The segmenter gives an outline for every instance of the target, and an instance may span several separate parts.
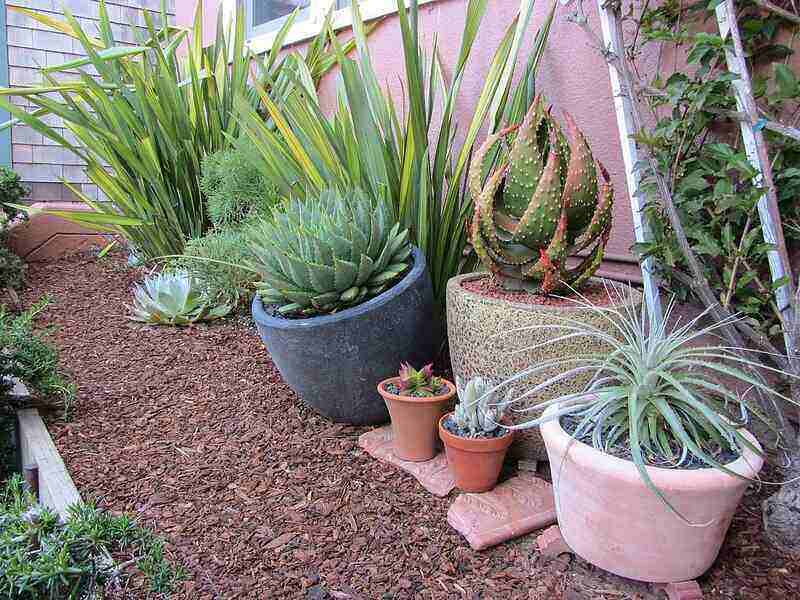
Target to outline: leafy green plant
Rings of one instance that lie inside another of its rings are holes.
[[[483,264],[509,289],[525,289],[546,294],[568,291],[588,280],[601,263],[612,225],[613,191],[608,174],[592,155],[588,143],[568,113],[564,112],[566,137],[540,95],[533,103],[521,125],[505,129],[489,137],[473,156],[469,180],[475,207],[472,231],[472,243]],[[510,150],[502,148],[495,168],[490,171],[486,184],[482,186],[484,162],[497,143],[504,140],[513,131],[515,135]],[[577,265],[567,266],[567,258],[588,249],[588,254]]]
[[[110,201],[95,201],[65,182],[75,195],[94,210],[87,212],[47,211],[90,227],[115,231],[130,241],[144,260],[181,253],[185,240],[201,236],[210,227],[200,183],[201,165],[205,156],[228,147],[238,134],[238,122],[233,115],[235,98],[255,108],[256,98],[249,83],[252,65],[256,64],[263,91],[278,102],[298,84],[288,72],[301,65],[308,76],[302,83],[311,87],[333,63],[323,38],[312,41],[303,59],[296,54],[281,56],[280,47],[296,13],[291,16],[277,35],[272,50],[258,60],[245,47],[244,18],[240,10],[230,31],[225,31],[220,18],[215,41],[207,47],[202,46],[202,3],[198,3],[192,30],[168,25],[165,2],[156,21],[147,10],[142,12],[149,36],[133,45],[120,45],[114,38],[104,1],[99,2],[98,38],[92,37],[66,8],[64,21],[17,6],[9,9],[78,40],[86,57],[42,68],[42,85],[0,89],[0,106],[14,117],[6,126],[23,122],[60,146],[68,149],[85,162],[88,177]],[[54,116],[62,120],[67,131],[77,138],[75,144],[49,123]],[[1,97],[21,96],[36,108],[32,113]],[[61,82],[63,72],[79,70],[79,79]],[[181,46],[187,49],[185,57],[178,52]],[[87,68],[98,72],[94,78]]]
[[[19,175],[11,169],[0,166],[0,289],[5,288],[13,290],[19,290],[24,286],[26,266],[23,260],[10,250],[6,245],[6,240],[10,221],[21,216],[19,211],[14,205],[19,203],[28,192],[21,183]]]
[[[4,400],[10,388],[10,378],[16,378],[23,382],[30,390],[43,399],[58,399],[62,404],[67,415],[75,394],[75,387],[66,378],[59,366],[58,353],[33,327],[33,321],[45,308],[49,302],[47,298],[43,298],[19,315],[12,314],[0,304],[0,399]]]
[[[245,221],[258,214],[268,214],[270,207],[276,203],[277,195],[273,187],[257,167],[258,158],[254,150],[246,142],[245,138],[240,138],[233,147],[215,152],[204,159],[202,169],[201,188],[206,197],[208,214],[215,228],[227,228],[239,226]]]
[[[463,387],[458,379],[456,383],[459,400],[456,404],[452,417],[452,421],[458,429],[459,435],[470,437],[485,437],[494,435],[499,428],[506,409],[506,404],[498,400],[498,392],[489,380],[479,377],[473,377]]]
[[[382,199],[374,200],[357,188],[349,191],[325,190],[316,198],[307,200],[292,199],[273,211],[272,219],[262,221],[247,231],[253,258],[251,265],[259,273],[258,292],[265,303],[276,304],[281,315],[308,316],[333,313],[358,304],[378,295],[390,287],[407,270],[412,248],[408,241],[408,234],[393,218],[390,210]]]
[[[435,300],[443,308],[446,281],[466,266],[463,255],[467,240],[466,222],[472,211],[472,199],[464,184],[470,155],[481,128],[487,123],[492,132],[504,121],[519,122],[533,98],[534,79],[547,38],[556,4],[534,39],[532,52],[516,89],[511,84],[520,48],[531,19],[533,0],[525,0],[494,55],[469,123],[457,124],[455,116],[461,85],[487,4],[485,0],[469,0],[465,10],[465,23],[457,59],[448,77],[443,70],[439,58],[438,39],[435,34],[429,55],[421,45],[417,0],[412,0],[407,10],[403,0],[397,2],[405,70],[401,112],[381,87],[367,46],[364,26],[357,2],[353,7],[357,60],[350,59],[330,35],[342,72],[338,110],[327,120],[314,94],[289,96],[280,107],[264,90],[257,87],[262,106],[276,127],[273,131],[247,102],[240,102],[239,117],[243,132],[261,155],[260,169],[284,197],[315,195],[327,187],[358,187],[375,196],[386,193],[402,226],[409,229],[412,242],[423,251],[432,276]],[[465,137],[459,148],[454,141],[456,130]]]
[[[442,379],[433,375],[433,364],[428,364],[417,370],[408,363],[402,363],[398,373],[397,384],[391,383],[386,386],[388,390],[399,395],[414,397],[432,397],[440,394],[446,391],[446,385]]]
[[[252,258],[245,229],[246,225],[228,227],[210,232],[204,236],[187,242],[183,256],[174,262],[174,268],[185,271],[196,281],[201,294],[212,302],[236,307],[241,301],[252,297],[254,285],[258,278],[258,273],[248,266]]]
[[[628,302],[618,304],[624,308],[595,306],[584,299],[576,299],[574,304],[587,308],[612,326],[613,335],[585,322],[565,316],[553,315],[554,323],[533,328],[554,331],[553,337],[535,348],[577,338],[601,342],[610,352],[588,352],[548,360],[525,369],[501,385],[553,368],[560,372],[525,392],[524,397],[536,394],[550,385],[588,371],[593,375],[582,392],[563,394],[526,408],[535,413],[556,405],[557,411],[509,427],[513,429],[534,427],[550,419],[571,418],[574,424],[572,436],[602,451],[631,459],[647,486],[669,505],[663,494],[653,483],[646,470],[647,465],[672,468],[713,467],[740,478],[724,464],[737,457],[745,447],[761,453],[739,430],[746,425],[751,414],[760,418],[760,412],[742,395],[720,379],[739,383],[779,400],[792,401],[746,370],[751,367],[764,368],[741,354],[743,349],[708,343],[726,323],[701,324],[708,314],[708,309],[682,325],[673,318],[675,298],[667,305],[662,323],[654,323],[644,303],[637,309],[630,290],[616,289],[618,295],[629,294]],[[738,416],[729,409],[739,409]]]
[[[146,278],[142,284],[138,284],[134,290],[134,302],[131,307],[131,320],[152,324],[180,326],[222,318],[230,312],[231,307],[227,305],[214,305],[201,293],[197,281],[183,271],[160,273]]]
[[[51,509],[36,504],[31,494],[25,491],[21,476],[15,475],[6,484],[0,495],[0,573],[0,594],[5,598],[23,600],[81,600],[85,598],[116,597],[124,592],[132,577],[141,574],[149,584],[150,592],[168,598],[184,575],[182,568],[173,566],[165,557],[164,541],[126,515],[114,516],[89,504],[71,506],[66,521],[62,523]],[[129,568],[135,564],[135,571]]]
[[[765,191],[753,182],[755,173],[740,142],[738,125],[729,118],[736,110],[731,74],[726,70],[725,45],[719,35],[697,30],[696,20],[713,16],[713,6],[694,2],[686,4],[669,1],[642,13],[637,41],[629,46],[628,53],[635,57],[653,56],[653,51],[685,52],[692,68],[659,75],[649,82],[646,97],[656,125],[637,139],[650,151],[671,189],[673,199],[688,238],[721,305],[730,312],[744,314],[748,325],[771,337],[780,336],[781,318],[772,297],[775,286],[783,283],[770,280],[767,253],[773,246],[764,243],[756,203]],[[781,20],[752,7],[741,7],[739,23],[759,106],[767,119],[783,114],[794,115],[800,103],[800,87],[790,64],[782,62],[792,50],[780,42]],[[687,265],[661,204],[652,169],[644,163],[642,188],[649,200],[647,215],[654,234],[652,241],[634,246],[641,255],[656,257],[665,284],[681,298],[688,298],[693,288]],[[795,200],[800,187],[800,142],[766,131],[786,239],[791,251],[800,243],[800,210]]]

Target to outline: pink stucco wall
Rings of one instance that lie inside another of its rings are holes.
[[[539,91],[544,92],[558,111],[564,109],[571,113],[591,144],[594,154],[610,171],[616,191],[614,231],[606,253],[610,257],[628,256],[633,234],[629,196],[627,191],[607,67],[603,59],[578,27],[566,21],[566,8],[560,8],[551,32],[548,48],[542,60],[537,83]],[[478,97],[493,54],[506,29],[514,17],[519,5],[518,0],[489,0],[487,12],[481,27],[462,86],[458,109],[459,121],[465,129]],[[452,65],[456,58],[464,22],[465,0],[438,0],[420,7],[420,30],[429,42],[437,33],[445,64]],[[368,38],[374,65],[391,89],[398,90],[404,70],[398,21],[396,17],[387,17]],[[551,5],[548,0],[538,0],[528,39],[523,43],[529,45]],[[176,16],[178,24],[189,24],[194,11],[195,0],[176,0]],[[337,74],[333,72],[322,81],[320,92],[324,101],[330,102],[334,97]],[[204,0],[208,32],[212,32],[218,0]],[[596,31],[600,30],[593,4],[589,2],[591,25]],[[523,67],[527,54],[520,56],[519,69]]]

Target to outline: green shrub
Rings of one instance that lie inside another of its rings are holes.
[[[185,249],[185,256],[176,262],[176,267],[187,271],[198,280],[202,292],[210,301],[235,306],[242,301],[247,301],[253,294],[253,284],[259,276],[251,269],[244,266],[251,257],[244,231],[246,224],[237,229],[227,228],[218,230],[188,242]]]
[[[14,315],[7,311],[5,307],[0,306],[0,400],[4,400],[9,388],[7,378],[14,377],[23,382],[30,391],[43,398],[56,399],[63,403],[66,416],[75,393],[74,385],[67,381],[60,368],[57,351],[33,330],[33,319],[47,306],[48,300],[44,297],[26,311],[18,315]]]
[[[230,227],[240,225],[254,214],[267,212],[276,201],[276,192],[257,167],[257,156],[254,150],[238,143],[234,148],[223,150],[210,155],[203,161],[202,170],[201,189],[206,196],[207,208],[210,219],[216,228]]]
[[[8,224],[11,220],[19,216],[19,210],[9,204],[19,204],[27,193],[20,181],[19,175],[11,169],[0,166],[0,289],[7,288],[18,290],[24,285],[26,267],[25,262],[5,246]]]
[[[170,564],[164,555],[164,541],[126,515],[114,516],[89,504],[71,506],[65,523],[59,523],[57,514],[50,509],[36,504],[34,498],[24,490],[22,479],[18,475],[11,478],[0,495],[0,581],[0,597],[21,600],[64,599],[77,600],[86,598],[121,597],[133,576],[143,575],[152,593],[168,598],[183,575],[183,570]],[[135,572],[129,568],[130,563],[136,566]]]

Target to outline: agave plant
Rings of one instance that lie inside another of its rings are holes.
[[[470,437],[485,436],[492,433],[498,428],[505,413],[506,407],[505,403],[497,402],[498,392],[489,380],[479,377],[474,377],[467,382],[466,386],[461,386],[461,381],[457,379],[457,386],[459,401],[455,406],[452,419],[461,433]]]
[[[167,325],[184,325],[221,318],[230,312],[230,307],[226,305],[211,306],[199,290],[198,282],[184,271],[174,271],[147,277],[143,284],[135,286],[131,320],[154,324]]]
[[[472,243],[478,256],[490,271],[495,274],[507,289],[525,289],[546,294],[573,289],[589,278],[600,265],[611,228],[613,192],[606,169],[593,158],[588,143],[569,114],[564,112],[565,136],[542,96],[537,96],[520,126],[507,128],[489,136],[473,158],[470,169],[469,184],[475,203],[472,230]],[[589,254],[574,267],[567,266],[567,257],[590,248]],[[508,150],[501,148],[499,157],[495,158],[496,146],[512,134],[516,135]],[[483,184],[486,163],[494,160],[496,164]]]
[[[249,231],[250,246],[255,258],[251,266],[260,274],[261,280],[256,286],[263,301],[277,305],[281,315],[308,316],[332,313],[356,305],[385,291],[407,270],[412,248],[408,240],[408,230],[402,230],[392,217],[386,203],[381,200],[375,201],[359,189],[343,192],[327,189],[314,199],[299,200],[294,198],[273,209],[273,219],[263,220]]]
[[[645,466],[680,468],[699,466],[716,468],[736,477],[743,477],[725,467],[731,456],[739,456],[745,447],[761,455],[761,451],[740,432],[752,415],[762,418],[758,409],[750,405],[746,396],[728,385],[736,383],[769,399],[792,401],[765,383],[758,370],[765,367],[747,357],[745,349],[707,343],[708,339],[719,339],[718,331],[731,324],[726,320],[702,326],[709,310],[682,324],[673,314],[676,304],[672,298],[661,321],[655,321],[643,302],[639,310],[632,301],[621,303],[624,308],[595,306],[584,299],[574,299],[575,304],[588,308],[611,325],[615,334],[610,334],[588,323],[567,317],[554,315],[555,323],[533,327],[554,331],[552,338],[536,347],[576,338],[600,340],[610,352],[589,352],[547,360],[522,371],[501,384],[505,385],[555,367],[559,372],[511,401],[512,405],[537,394],[549,386],[587,372],[593,375],[582,392],[560,395],[524,409],[535,414],[555,405],[557,410],[509,427],[516,429],[534,427],[553,419],[568,418],[573,424],[572,436],[604,452],[630,458],[648,487],[674,510],[660,490],[654,485]],[[619,296],[633,293],[618,287],[612,292]]]

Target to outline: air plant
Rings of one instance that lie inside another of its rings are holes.
[[[491,435],[497,430],[504,415],[506,407],[505,403],[498,402],[497,398],[499,394],[494,385],[489,380],[479,377],[474,377],[467,382],[466,386],[462,387],[460,379],[456,382],[459,400],[454,409],[452,417],[454,424],[459,428],[459,434],[468,437],[485,437]]]
[[[130,307],[132,320],[153,324],[166,325],[186,325],[202,321],[209,321],[223,317],[230,312],[231,307],[227,305],[212,305],[199,290],[198,281],[190,276],[184,271],[175,271],[150,276],[134,288],[134,304]]]
[[[648,475],[646,466],[685,468],[701,466],[719,469],[735,477],[743,477],[725,466],[729,458],[741,455],[744,448],[762,453],[741,431],[752,415],[764,420],[757,408],[751,406],[746,397],[723,381],[738,382],[767,399],[792,401],[764,382],[759,369],[778,372],[747,358],[747,350],[708,342],[721,329],[730,324],[729,319],[702,326],[709,310],[682,324],[674,315],[676,304],[674,298],[668,304],[662,321],[655,321],[644,304],[638,310],[632,300],[615,306],[595,306],[580,296],[575,302],[609,323],[612,333],[571,317],[554,315],[555,323],[528,327],[555,331],[553,337],[524,351],[577,338],[599,340],[609,351],[580,353],[544,361],[518,373],[501,384],[505,385],[554,368],[560,371],[511,401],[515,403],[536,395],[549,386],[587,372],[593,375],[582,391],[560,395],[518,411],[539,413],[552,406],[556,409],[532,419],[509,427],[513,429],[531,428],[553,419],[569,418],[574,426],[571,436],[601,451],[630,457],[648,488],[677,513]],[[617,288],[617,295],[626,293]]]
[[[430,397],[438,395],[445,385],[442,379],[433,375],[433,371],[432,364],[428,364],[418,370],[413,367],[408,363],[404,362],[399,370],[397,386],[401,395],[419,397]]]
[[[471,241],[482,263],[509,289],[524,289],[545,294],[563,292],[578,286],[590,277],[601,263],[610,232],[612,219],[613,191],[607,171],[593,158],[588,143],[570,115],[563,112],[566,137],[541,96],[537,96],[521,124],[507,128],[489,136],[474,156],[470,167],[469,186],[475,202]],[[574,267],[567,266],[567,257],[588,249],[590,253]],[[484,183],[485,168],[495,160]],[[506,150],[505,141],[513,135],[510,149]]]

